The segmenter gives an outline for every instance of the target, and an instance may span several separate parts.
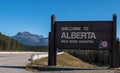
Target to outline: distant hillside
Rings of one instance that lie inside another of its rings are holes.
[[[21,43],[13,39],[12,39],[9,37],[1,33],[0,34],[0,51],[35,51],[39,52],[37,51],[41,52],[39,51],[44,52],[48,51],[48,46],[46,45],[38,46],[24,45]]]
[[[25,45],[39,46],[42,45],[48,45],[48,38],[43,37],[43,35],[39,35],[30,33],[28,32],[18,32],[16,35],[11,37],[11,38],[16,40]]]
[[[22,44],[18,42],[17,41],[12,39],[7,36],[2,34],[1,32],[0,34],[0,50],[3,51],[17,51],[22,50]]]

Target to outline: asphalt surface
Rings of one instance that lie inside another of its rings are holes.
[[[0,53],[0,73],[33,73],[33,72],[25,70],[26,63],[27,64],[31,62],[28,60],[31,56],[32,53]],[[48,54],[46,53],[38,53],[41,54]]]
[[[98,69],[88,69],[76,68],[78,69],[74,68],[64,68],[50,67],[39,67],[39,71],[35,72],[33,72],[25,70],[26,63],[27,64],[31,62],[27,59],[29,59],[31,57],[32,53],[0,53],[0,73],[115,73],[115,71],[114,70],[102,69],[104,70],[100,69],[102,70]],[[44,54],[48,54],[46,53],[38,53],[42,55]]]

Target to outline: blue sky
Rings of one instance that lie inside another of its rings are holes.
[[[117,14],[117,37],[120,37],[120,28],[119,30],[120,24],[120,0],[0,0],[0,32],[9,36],[13,36],[14,35],[18,32],[28,31],[29,32],[36,34],[41,34],[45,36],[46,38],[48,35],[49,30],[50,32],[50,18],[53,13],[56,17],[56,20],[66,21],[65,20],[69,21],[72,20],[78,21],[77,20],[112,20],[112,14]]]

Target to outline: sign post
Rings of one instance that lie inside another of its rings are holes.
[[[111,33],[112,39],[112,43],[110,53],[110,68],[116,68],[117,67],[118,55],[117,57],[118,53],[118,51],[117,47],[118,49],[117,45],[116,32],[116,19],[117,17],[114,13],[113,17],[113,21],[112,30],[112,35]]]
[[[54,37],[55,33],[55,16],[53,14],[51,17],[51,32],[49,32],[49,50],[48,63],[49,66],[55,66],[56,64],[56,55],[57,55],[55,41],[55,35]]]
[[[120,60],[119,55],[119,38],[117,38],[116,41],[117,46],[116,51],[116,60],[117,58],[116,62],[117,60],[116,64],[116,68],[118,68],[120,63],[119,62],[119,58]]]

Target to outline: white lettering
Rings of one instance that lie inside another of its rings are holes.
[[[61,38],[62,40],[62,38],[66,38],[66,36],[65,32],[63,32]]]
[[[96,36],[94,32],[62,32],[61,37],[61,39],[96,39]]]
[[[81,31],[81,27],[61,27],[61,31],[62,30],[72,31],[70,30],[74,31]]]
[[[96,39],[95,33],[91,33],[91,39]]]

